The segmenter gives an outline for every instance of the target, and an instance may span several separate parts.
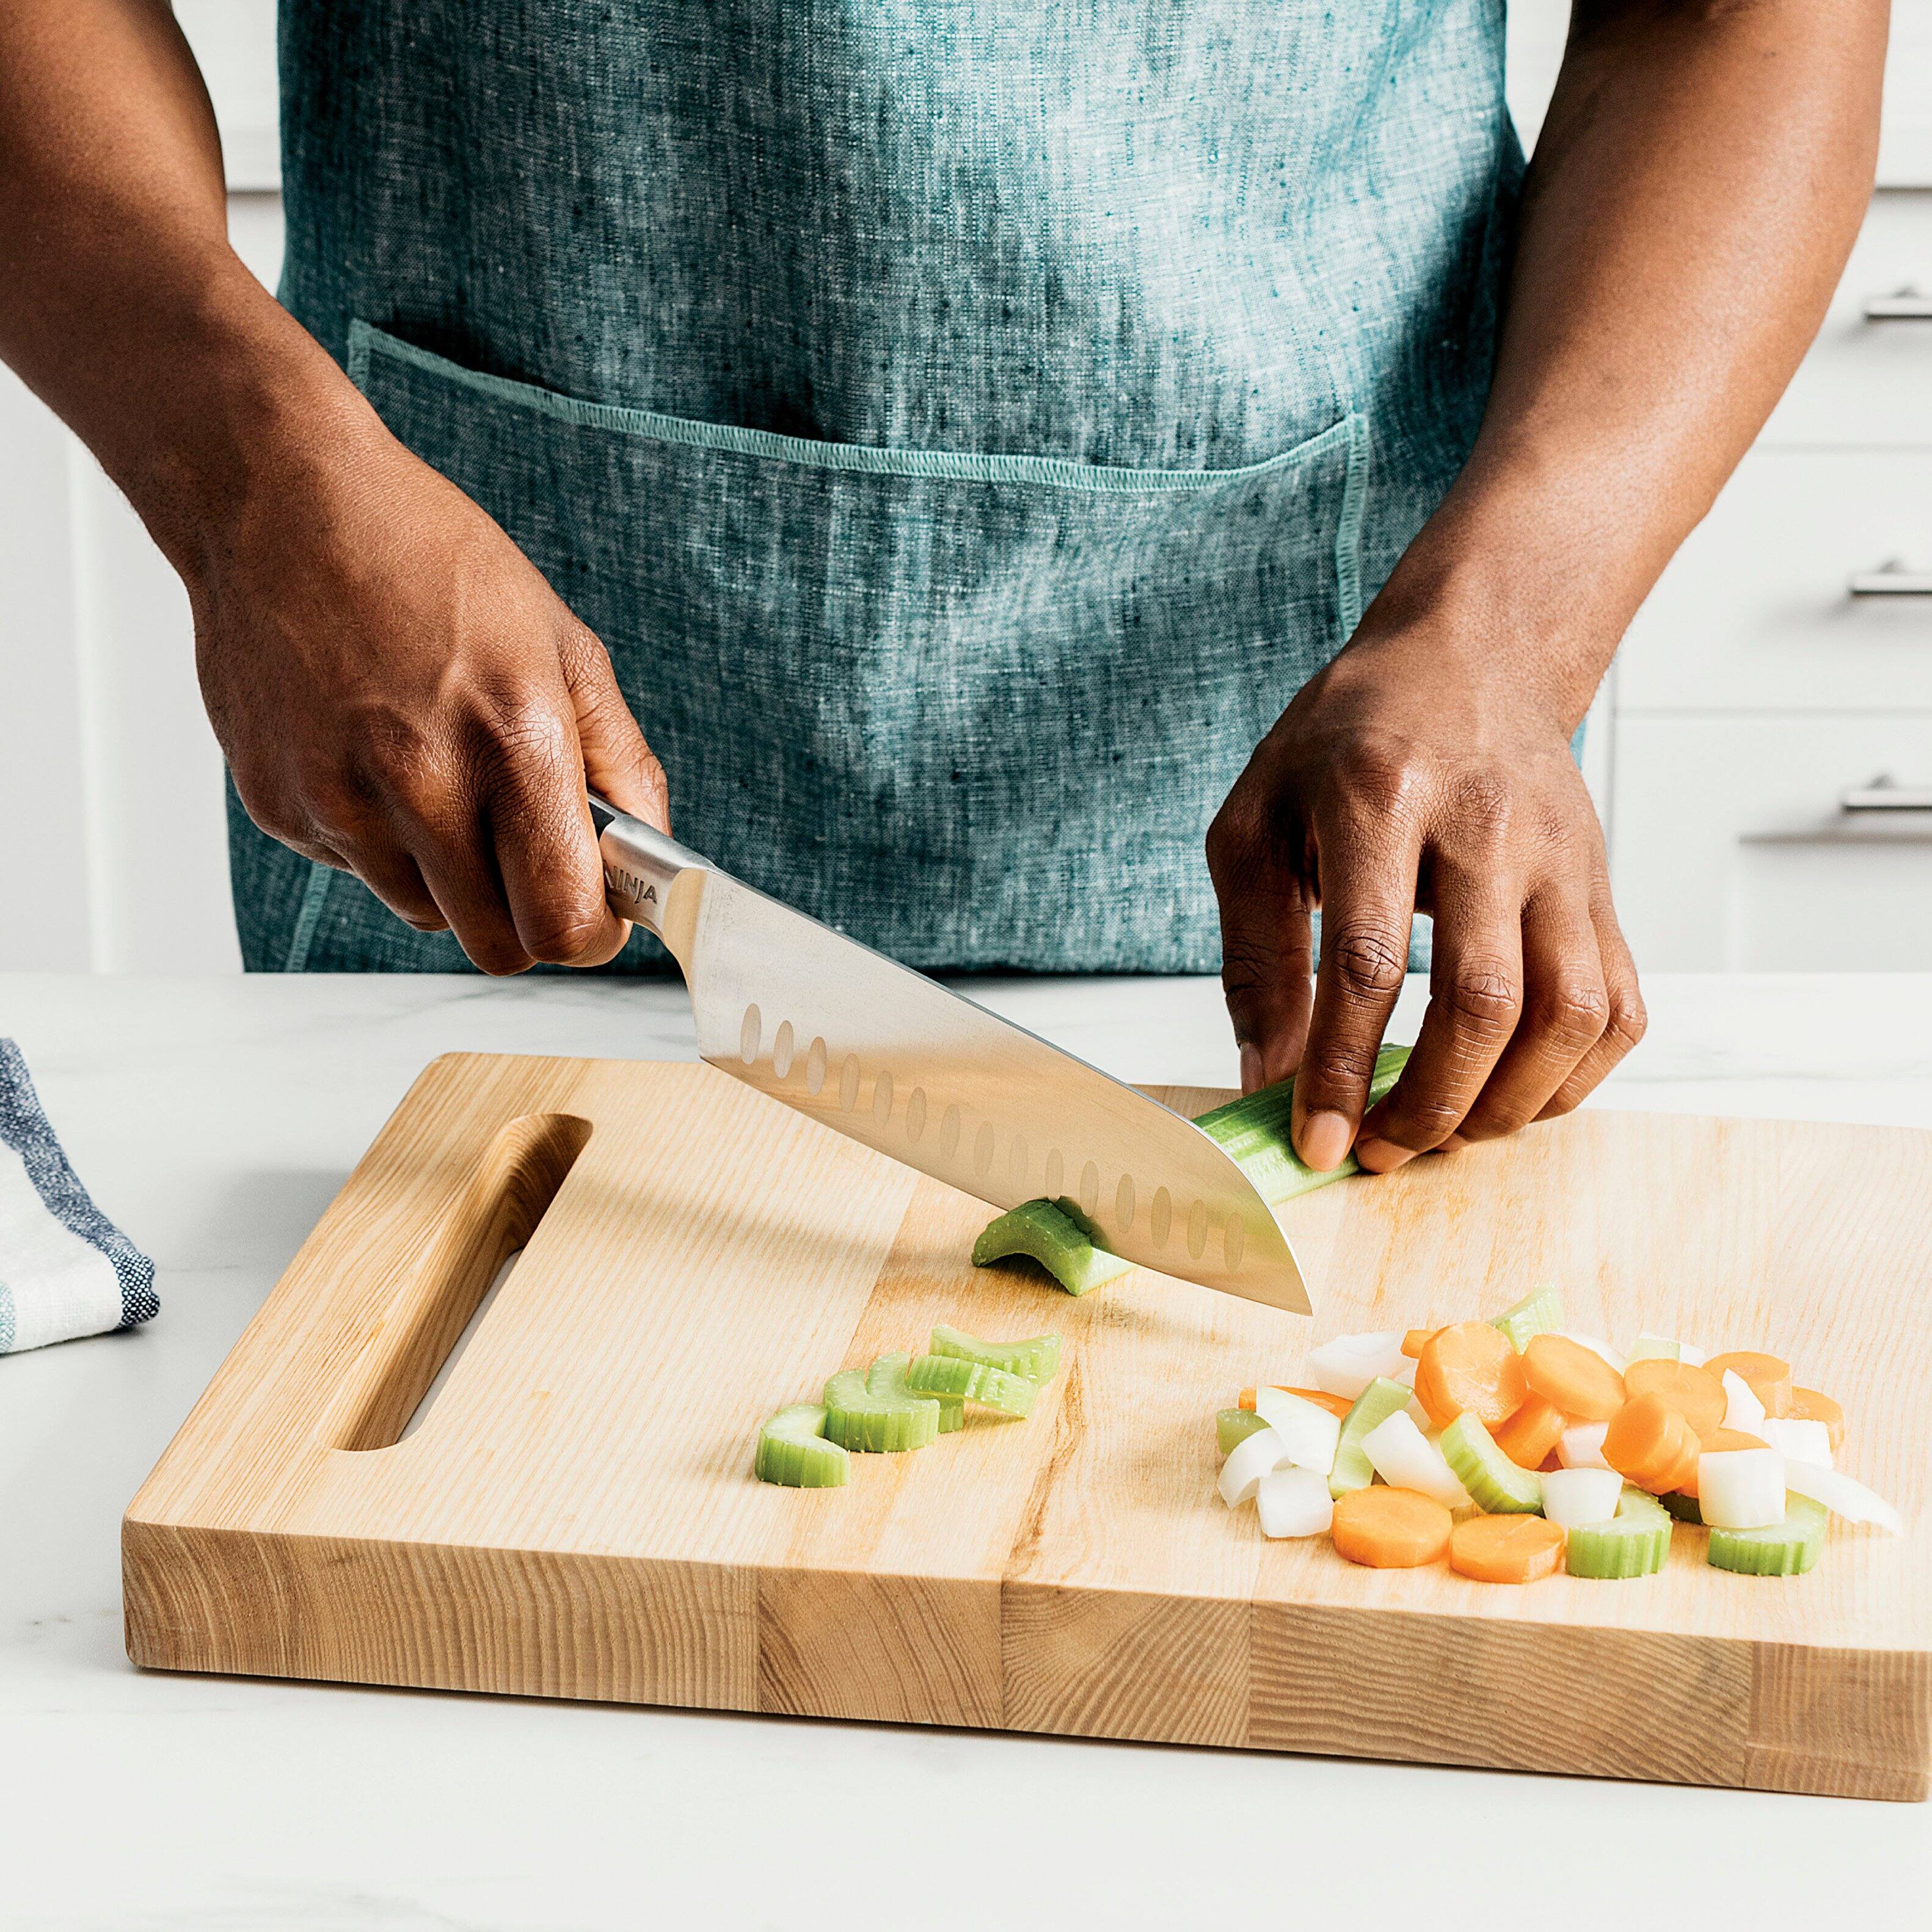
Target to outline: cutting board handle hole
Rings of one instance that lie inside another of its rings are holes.
[[[521,1116],[500,1129],[394,1302],[362,1359],[356,1389],[335,1444],[344,1450],[365,1450],[389,1448],[422,1425],[433,1404],[425,1402],[492,1287],[512,1257],[529,1244],[592,1133],[591,1122],[572,1114],[548,1114]]]

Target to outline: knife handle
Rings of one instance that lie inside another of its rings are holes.
[[[621,916],[644,925],[682,959],[678,923],[672,913],[671,889],[680,877],[710,869],[703,857],[642,820],[621,812],[592,791],[587,799],[602,855],[608,902]]]

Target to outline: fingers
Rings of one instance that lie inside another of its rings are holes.
[[[1402,986],[1415,894],[1419,844],[1406,814],[1352,812],[1322,828],[1319,858],[1323,926],[1322,949],[1306,1042],[1296,1081],[1292,1125],[1294,1144],[1301,1158],[1318,1172],[1331,1170],[1346,1156],[1361,1120],[1378,1048]]]
[[[1550,1120],[1574,1109],[1642,1038],[1648,1025],[1635,965],[1611,904],[1607,879],[1599,878],[1592,904],[1592,920],[1604,970],[1606,1003],[1605,1024],[1600,1036],[1573,1067],[1536,1118]]]
[[[1300,1064],[1312,1006],[1312,922],[1310,896],[1298,872],[1282,862],[1266,831],[1245,823],[1238,806],[1216,819],[1208,842],[1208,865],[1219,901],[1222,941],[1222,985],[1240,1053],[1242,1091],[1246,1093],[1291,1076]]]
[[[1507,871],[1487,854],[1488,862],[1468,867],[1440,856],[1433,863],[1435,936],[1430,1000],[1412,1055],[1395,1088],[1369,1115],[1354,1150],[1368,1172],[1385,1172],[1420,1152],[1436,1148],[1458,1131],[1510,1046],[1523,1010],[1524,959],[1520,890]]]
[[[599,640],[586,628],[576,625],[566,635],[560,656],[574,710],[583,767],[589,786],[620,808],[669,834],[668,788],[662,766],[648,746],[617,684],[608,654]]]
[[[1493,1073],[1458,1130],[1461,1139],[1476,1142],[1510,1133],[1537,1118],[1605,1031],[1610,1008],[1599,941],[1586,896],[1580,889],[1552,886],[1534,896],[1522,915],[1525,997],[1522,1018]]]

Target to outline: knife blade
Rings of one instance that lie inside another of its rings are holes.
[[[612,908],[654,932],[679,962],[692,999],[700,1054],[710,1064],[834,1130],[1002,1209],[1041,1196],[1074,1198],[1112,1251],[1133,1262],[1304,1316],[1312,1312],[1304,1276],[1272,1212],[1237,1163],[1191,1120],[934,981],[743,884],[693,851],[592,794],[590,802]]]

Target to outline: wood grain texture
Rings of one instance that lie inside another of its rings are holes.
[[[1144,1271],[1075,1302],[1023,1264],[974,1270],[966,1258],[988,1210],[702,1066],[452,1055],[428,1069],[291,1265],[133,1503],[123,1531],[128,1648],[142,1665],[1370,1756],[1889,1798],[1923,1797],[1932,1762],[1932,1556],[1924,1535],[1932,1324],[1932,1135],[1902,1130],[1591,1113],[1378,1179],[1344,1181],[1286,1210],[1320,1310],[1314,1323]],[[1348,1565],[1322,1540],[1274,1544],[1215,1498],[1212,1413],[1246,1382],[1292,1380],[1310,1342],[1339,1331],[1430,1324],[1504,1305],[1543,1280],[1561,1284],[1576,1328],[1625,1339],[1644,1328],[1785,1353],[1847,1408],[1846,1466],[1898,1501],[1911,1527],[1901,1540],[1838,1526],[1811,1576],[1772,1581],[1712,1571],[1686,1532],[1660,1577],[1618,1585],[1557,1578],[1522,1591]],[[751,1445],[763,1418],[888,1348],[917,1348],[939,1320],[998,1337],[1062,1331],[1066,1366],[1025,1424],[976,1412],[964,1430],[914,1456],[859,1458],[842,1491],[787,1492],[752,1480]],[[504,1255],[523,1252],[418,1427],[400,1433]],[[1164,1094],[1194,1112],[1225,1095]]]

